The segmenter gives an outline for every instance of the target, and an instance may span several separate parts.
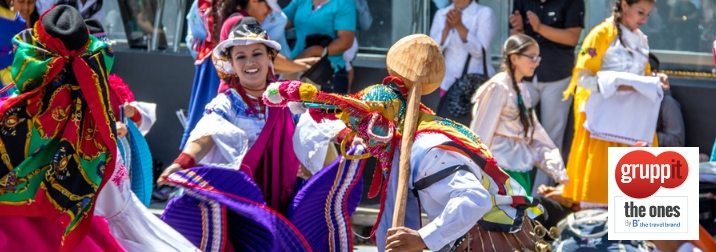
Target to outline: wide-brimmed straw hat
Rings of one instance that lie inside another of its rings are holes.
[[[269,39],[266,32],[255,18],[251,17],[243,17],[240,21],[235,24],[232,28],[228,38],[215,47],[212,54],[214,64],[218,74],[223,79],[232,76],[236,74],[232,67],[229,52],[229,48],[236,46],[242,46],[261,43],[274,50],[273,55],[282,49],[278,42]]]

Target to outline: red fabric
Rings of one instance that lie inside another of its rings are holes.
[[[207,31],[207,35],[204,41],[198,43],[194,45],[196,49],[197,53],[197,61],[201,61],[211,54],[211,52],[217,43],[212,35],[214,19],[211,13],[218,11],[218,6],[212,6],[212,0],[198,0],[198,7],[199,13],[204,21],[205,30]]]
[[[30,217],[0,216],[0,247],[4,251],[28,251],[29,248],[33,251],[58,251],[61,247],[61,237],[65,226],[58,222],[53,222],[43,217]],[[125,251],[111,234],[107,225],[106,221],[102,221],[102,217],[96,217],[92,223],[89,235],[84,237],[72,251],[90,252],[95,251]]]
[[[173,163],[175,163],[179,165],[184,169],[188,169],[194,167],[196,163],[194,158],[191,156],[187,154],[182,152],[179,156]]]
[[[231,31],[231,28],[237,23],[244,17],[249,17],[250,15],[246,12],[242,10],[238,10],[238,11],[227,18],[224,22],[221,28],[220,35],[220,40],[218,41],[222,42],[227,39]]]
[[[137,123],[141,121],[142,117],[140,113],[135,109],[135,114],[131,117],[130,118],[133,122]]]
[[[131,102],[135,101],[134,95],[129,88],[129,87],[121,78],[116,75],[109,75],[108,80],[111,106],[115,117],[119,117],[120,113],[120,106],[127,102]],[[120,118],[115,118],[116,122],[122,119]],[[136,115],[140,113],[135,113]],[[132,120],[136,122],[138,121]],[[141,120],[141,114],[140,117]]]
[[[292,114],[288,108],[269,107],[268,118],[266,123],[254,145],[249,149],[242,162],[240,170],[251,176],[263,193],[266,204],[271,208],[284,214],[286,213],[295,189],[295,185],[300,163],[294,152],[293,148],[292,137],[295,131]]]

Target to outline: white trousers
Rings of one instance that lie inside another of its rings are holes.
[[[540,122],[552,140],[561,151],[564,139],[564,135],[572,102],[572,96],[563,101],[563,91],[568,87],[571,80],[571,76],[564,79],[552,82],[529,82],[525,83],[530,95],[531,101],[533,106],[540,105]],[[538,169],[533,185],[532,195],[536,194],[537,188],[542,184],[552,186],[556,184],[554,180],[542,171]]]

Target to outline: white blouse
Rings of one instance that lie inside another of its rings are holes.
[[[504,169],[522,172],[530,171],[535,165],[557,181],[567,179],[564,163],[559,150],[537,119],[534,123],[535,129],[530,143],[524,136],[523,126],[519,120],[519,110],[517,92],[512,86],[512,81],[507,73],[501,72],[496,75],[478,89],[472,100],[475,104],[473,108],[473,118],[470,127],[483,141],[494,155],[495,159],[500,167]],[[524,102],[527,107],[532,107],[528,91],[524,83],[518,82]]]
[[[211,136],[215,144],[203,159],[198,162],[199,164],[230,168],[238,170],[239,169],[244,156],[250,147],[255,143],[265,124],[265,120],[259,119],[251,113],[251,110],[235,89],[230,89],[225,92],[221,93],[206,105],[204,114],[190,134],[188,142],[196,140],[204,136]],[[265,116],[268,117],[268,109]],[[259,107],[255,107],[257,112]]]
[[[206,106],[205,113],[191,133],[188,142],[193,141],[205,136],[211,136],[215,144],[204,158],[197,163],[207,165],[232,169],[239,169],[245,155],[257,140],[265,125],[265,120],[259,119],[251,113],[250,109],[236,90],[230,89],[216,97]],[[294,152],[301,163],[313,174],[317,173],[323,166],[331,140],[346,126],[341,120],[316,123],[306,112],[297,123],[293,137]],[[268,118],[268,108],[264,117]],[[248,94],[249,98],[254,98]],[[260,109],[256,107],[256,112]]]
[[[654,133],[656,129],[661,101],[663,97],[663,91],[658,77],[644,76],[648,60],[649,47],[647,38],[639,29],[633,32],[621,26],[622,39],[624,44],[616,37],[603,55],[601,70],[593,77],[582,78],[580,82],[596,82],[599,92],[592,92],[584,108],[587,118],[584,126],[590,133],[591,138],[633,145],[640,141],[646,142],[648,146],[653,146]],[[616,90],[624,84],[632,87],[637,91],[620,91]]]
[[[486,57],[488,76],[494,75],[495,71],[490,62],[490,45],[496,31],[497,27],[492,9],[488,7],[472,2],[462,11],[462,22],[468,30],[467,38],[467,42],[463,42],[459,34],[456,29],[451,29],[444,42],[442,39],[442,32],[445,27],[447,13],[456,7],[452,4],[436,12],[430,32],[430,37],[437,42],[444,54],[446,66],[446,72],[440,88],[447,91],[457,79],[461,77],[468,54],[472,56],[468,69],[468,73],[474,73],[485,74],[483,71],[483,57]],[[483,55],[482,50],[484,48],[487,55]]]

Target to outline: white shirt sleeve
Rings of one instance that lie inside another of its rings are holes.
[[[420,201],[426,213],[432,221],[418,231],[424,242],[430,250],[436,251],[453,242],[467,233],[492,206],[491,196],[475,175],[476,172],[481,178],[481,169],[471,162],[467,162],[465,157],[457,153],[438,148],[432,148],[424,155],[418,158],[422,158],[414,182],[454,165],[468,165],[473,172],[459,171],[424,189],[419,191]]]
[[[103,24],[104,20],[103,21],[104,16],[104,12],[105,6],[101,6],[100,10],[95,13],[90,17],[94,19],[95,19],[99,21]],[[94,3],[97,4],[99,3]]]
[[[136,101],[134,101],[129,104],[134,106],[141,115],[141,123],[138,128],[142,135],[146,135],[156,121],[156,103],[151,103]]]
[[[211,136],[214,142],[214,145],[204,158],[198,161],[199,164],[216,166],[239,169],[244,156],[249,148],[248,139],[245,131],[233,123],[237,116],[232,107],[231,101],[223,92],[213,99],[207,106],[204,114],[190,134],[187,142],[191,142],[205,136]]]
[[[467,42],[463,42],[459,35],[454,37],[460,41],[473,58],[481,58],[485,56],[482,52],[483,47],[487,53],[490,49],[490,44],[493,39],[496,32],[496,27],[494,15],[492,9],[488,7],[483,7],[478,12],[477,16],[472,24],[466,24],[468,29]],[[488,73],[483,73],[487,75]]]
[[[446,19],[446,11],[440,8],[436,13],[433,19],[430,32],[430,36],[439,46],[442,52],[447,47],[448,43],[449,36],[446,36],[446,41],[442,41],[442,33],[445,27]]]

